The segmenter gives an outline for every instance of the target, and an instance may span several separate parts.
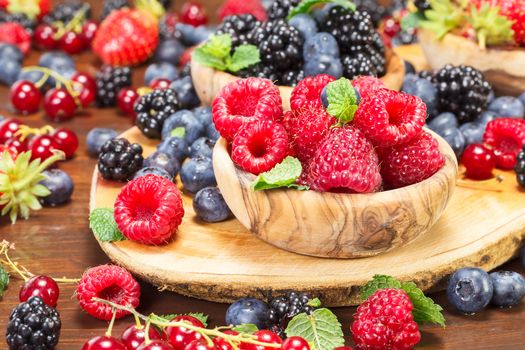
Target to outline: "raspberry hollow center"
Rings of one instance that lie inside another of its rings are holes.
[[[135,206],[133,215],[135,220],[145,221],[149,221],[154,216],[156,211],[158,207],[158,203],[154,199],[150,197],[148,201],[148,196],[145,198],[138,198],[138,202]]]
[[[389,123],[395,125],[402,123],[404,114],[405,114],[404,106],[402,104],[394,103],[387,103],[386,108],[387,114],[388,112]]]
[[[125,296],[125,292],[123,288],[117,285],[113,284],[98,292],[98,298],[108,300],[116,303],[120,303],[124,298]]]
[[[248,144],[248,148],[251,154],[256,158],[260,158],[264,156],[267,152],[266,147],[268,142],[265,138],[258,135],[257,136],[259,137],[254,137],[254,139]]]

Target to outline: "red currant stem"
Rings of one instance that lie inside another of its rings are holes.
[[[80,84],[67,79],[60,74],[52,70],[45,67],[35,66],[30,66],[23,68],[23,71],[38,71],[43,72],[44,76],[41,80],[45,77],[44,83],[50,75],[56,80],[56,88],[59,88],[61,85],[64,86],[68,93],[74,98],[77,105],[79,106],[81,105],[80,101],[78,97],[81,93],[74,90],[73,85]],[[40,86],[36,85],[41,82],[39,81],[35,86],[40,87]]]
[[[110,337],[112,336],[112,332],[116,317],[117,309],[115,308],[113,308],[113,314],[110,322],[105,334],[105,336]]]
[[[15,132],[14,136],[19,138],[20,141],[24,141],[28,136],[33,135],[31,136],[45,135],[53,133],[55,130],[52,126],[48,125],[45,126],[41,128],[32,128],[26,125],[21,125],[17,131]]]
[[[12,184],[13,192],[18,192],[27,187],[33,181],[35,177],[41,174],[44,170],[57,161],[65,159],[65,153],[59,150],[52,149],[53,155],[45,160],[39,164],[33,172],[19,181],[16,181]],[[32,162],[41,162],[37,159]]]
[[[83,5],[79,10],[77,10],[74,16],[65,26],[61,25],[57,26],[57,30],[53,37],[56,40],[60,40],[63,35],[69,31],[71,31],[78,27],[85,19],[85,16],[88,9],[89,8],[87,4]]]
[[[480,50],[485,51],[486,49],[486,39],[487,35],[486,30],[482,29],[483,30],[479,30],[477,35],[478,41],[478,45],[480,49]]]
[[[145,339],[145,344],[148,345],[151,343],[151,339],[149,337],[149,331],[151,323],[151,322],[149,319],[146,323],[145,330],[145,335],[144,333]],[[137,317],[135,314],[134,316],[137,318]]]
[[[142,329],[143,327],[139,317],[135,314],[133,314],[135,321],[136,325],[135,326],[136,329]]]

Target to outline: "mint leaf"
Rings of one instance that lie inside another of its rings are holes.
[[[410,29],[417,28],[419,25],[419,21],[423,19],[422,14],[418,13],[410,12],[410,13],[403,17],[400,22],[401,28],[404,32]]]
[[[429,323],[437,324],[441,326],[445,326],[445,319],[442,313],[443,308],[437,304],[430,298],[425,296],[422,290],[418,288],[416,284],[412,282],[406,282],[401,284],[401,289],[407,293],[411,300],[414,307],[412,312],[415,320],[418,324]]]
[[[227,59],[229,58],[231,49],[232,42],[231,37],[227,34],[222,35],[213,35],[202,45],[195,49],[192,55],[192,59],[193,59],[200,64],[214,68],[223,71],[227,69]]]
[[[200,48],[195,49],[193,53],[192,54],[192,60],[194,60],[198,63],[202,65],[210,67],[218,70],[223,71],[226,69],[226,65],[225,61],[221,58],[218,58],[214,56],[210,55],[201,49],[203,47],[198,47]]]
[[[3,296],[4,291],[7,289],[9,282],[9,275],[1,265],[0,267],[0,297]]]
[[[373,279],[368,282],[361,288],[361,292],[360,296],[363,301],[369,298],[372,294],[378,290],[382,289],[391,288],[397,289],[401,288],[401,283],[396,279],[390,276],[384,275],[379,275],[375,274]]]
[[[121,232],[120,232],[114,219],[114,213],[113,209],[105,208],[96,208],[90,213],[89,220],[89,227],[94,233],[101,242],[107,242],[120,241],[125,239]]]
[[[184,315],[191,316],[199,320],[206,328],[207,326],[208,315],[206,315],[202,313],[187,313],[185,314],[174,314],[158,315],[154,314],[150,315],[150,319],[162,322],[169,322],[173,319],[178,316],[182,316]]]
[[[237,47],[228,65],[227,69],[232,72],[236,72],[260,62],[260,55],[259,51],[257,47],[253,45],[244,44]]]
[[[357,97],[354,89],[349,79],[341,78],[332,82],[327,85],[327,94],[328,102],[327,113],[335,117],[343,124],[352,121],[355,113],[358,107],[357,104]]]
[[[296,336],[302,337],[312,345],[312,350],[321,350],[332,349],[344,345],[344,341],[342,327],[336,316],[329,309],[321,308],[322,309],[317,309],[310,315],[303,313],[296,315],[289,323],[285,331],[287,337]]]
[[[171,137],[184,138],[186,132],[184,127],[176,127],[170,131],[170,135]]]
[[[303,0],[294,8],[290,12],[288,16],[288,20],[298,14],[305,13],[310,13],[317,5],[332,3],[340,6],[344,8],[352,11],[356,11],[356,5],[350,1],[346,0]]]
[[[306,305],[311,306],[315,308],[319,308],[321,306],[321,302],[319,298],[315,298],[310,300],[309,300]]]
[[[254,324],[241,324],[236,326],[231,329],[239,333],[252,334],[258,331],[259,330],[257,326]]]
[[[300,161],[296,158],[288,156],[280,163],[276,165],[270,170],[259,175],[251,185],[254,191],[261,190],[272,189],[282,187],[293,187],[297,186],[295,182],[302,172],[302,167]]]

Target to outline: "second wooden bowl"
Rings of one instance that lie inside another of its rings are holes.
[[[458,166],[455,155],[449,145],[437,135],[432,135],[438,140],[441,152],[445,155],[446,162],[442,169],[429,178],[417,184],[394,190],[368,194],[343,194],[279,189],[253,192],[250,185],[256,176],[242,170],[235,166],[230,157],[226,141],[222,137],[214,148],[213,163],[218,186],[232,212],[243,225],[264,241],[288,251],[312,256],[336,258],[352,258],[373,256],[407,244],[431,228],[441,215],[454,191]]]
[[[201,65],[194,60],[191,60],[191,73],[195,90],[199,97],[202,104],[208,106],[212,104],[213,100],[224,86],[241,78],[225,72],[215,70],[209,67]],[[405,73],[404,63],[400,57],[393,51],[387,48],[385,52],[387,73],[379,79],[390,89],[399,90],[402,85]],[[293,88],[289,86],[279,86],[280,93],[282,98],[283,106],[284,110],[290,110],[290,98]]]

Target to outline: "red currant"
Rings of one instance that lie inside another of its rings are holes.
[[[225,339],[220,337],[217,337],[213,339],[215,346],[218,350],[234,350],[234,349],[230,343]],[[233,335],[238,335],[239,333],[235,331],[231,330],[226,330],[222,333]]]
[[[183,350],[186,345],[193,341],[202,339],[202,335],[196,331],[188,329],[184,327],[167,327],[166,332],[168,339],[169,343],[173,346],[174,350]],[[197,319],[191,316],[185,315],[175,317],[172,321],[175,322],[185,322],[191,325],[198,327],[204,328],[204,325]]]
[[[138,328],[134,323],[125,329],[121,336],[121,340],[127,348],[129,350],[135,350],[139,348],[143,344],[145,340],[145,327]],[[154,340],[160,340],[162,339],[158,332],[153,328],[149,328],[149,334],[148,332],[149,339]]]
[[[79,141],[77,136],[72,130],[64,128],[60,128],[55,130],[51,136],[53,137],[57,144],[59,149],[64,152],[67,158],[72,158],[79,146]]]
[[[96,83],[93,77],[86,73],[78,72],[73,75],[71,79],[74,83],[79,83],[77,84],[73,84],[73,89],[79,93],[78,97],[82,105],[82,107],[86,107],[90,105],[95,99],[96,91]]]
[[[83,25],[82,28],[82,35],[86,44],[90,45],[92,41],[95,36],[98,29],[98,23],[92,20],[86,20]]]
[[[191,48],[187,48],[183,53],[179,61],[179,67],[182,69],[185,65],[191,61],[191,56],[194,49],[195,48],[189,47]]]
[[[182,6],[181,13],[181,20],[182,22],[196,27],[201,25],[205,25],[208,23],[208,19],[205,10],[201,4],[194,1],[188,1]]]
[[[59,41],[59,45],[60,49],[71,55],[77,54],[83,51],[87,46],[83,36],[75,31],[68,31],[61,37]]]
[[[47,51],[56,49],[58,45],[58,41],[54,37],[56,31],[51,25],[47,24],[39,24],[36,28],[34,34],[34,40],[36,47],[42,50],[46,50]]]
[[[143,343],[137,350],[174,350],[174,349],[170,344],[165,341],[158,340],[154,340],[148,344]]]
[[[353,348],[348,346],[342,346],[338,347],[333,349],[334,350],[353,350]]]
[[[117,339],[113,337],[109,336],[98,336],[91,339],[83,345],[82,350],[127,350],[125,345]]]
[[[4,144],[7,140],[13,137],[14,137],[14,135],[19,129],[22,124],[22,122],[18,120],[13,118],[9,118],[0,123],[0,144]]]
[[[42,96],[39,89],[31,82],[26,80],[20,80],[11,86],[10,93],[10,99],[12,104],[16,110],[24,114],[29,114],[38,111]]]
[[[164,90],[169,88],[170,86],[170,82],[168,79],[158,78],[151,81],[150,86],[151,88],[156,89],[160,89]]]
[[[282,339],[275,333],[269,330],[260,330],[254,333],[256,339],[261,342],[272,344],[282,344]],[[241,343],[240,350],[271,350],[275,348],[252,344],[248,343]]]
[[[393,38],[400,32],[401,28],[400,24],[394,18],[390,17],[388,17],[388,18],[384,20],[384,25],[383,30],[385,34],[391,38]]]
[[[44,303],[52,307],[56,307],[59,295],[59,288],[56,282],[51,278],[47,276],[34,276],[25,282],[19,294],[19,298],[20,302],[24,302],[28,300],[31,296],[36,296],[41,297]]]
[[[3,153],[7,151],[8,153],[14,161],[16,159],[18,154],[16,150],[13,148],[5,145],[1,145],[0,143],[0,162],[3,158]]]
[[[27,151],[28,149],[27,141],[26,140],[22,141],[16,137],[12,137],[6,141],[5,145],[14,149],[18,152],[16,153],[21,153]]]
[[[282,350],[310,350],[310,347],[308,343],[304,338],[296,336],[294,336],[287,338],[283,343]]]
[[[53,154],[53,150],[58,150],[60,145],[56,142],[54,138],[48,135],[39,135],[32,139],[29,145],[32,155],[31,159],[36,159],[40,158],[42,161],[52,156]]]
[[[492,151],[486,147],[480,144],[471,144],[465,149],[461,158],[461,161],[466,168],[466,176],[471,179],[478,180],[484,180],[493,177],[492,173],[496,165],[496,159]]]
[[[48,116],[54,121],[64,121],[73,118],[74,114],[76,110],[77,106],[73,97],[69,93],[66,89],[62,88],[52,89],[47,92],[44,99],[44,108]]]
[[[137,92],[134,88],[124,87],[118,92],[117,99],[117,103],[121,111],[131,116],[135,116],[134,106],[139,96]]]
[[[184,350],[217,350],[217,347],[213,344],[209,345],[206,341],[201,339],[202,340],[195,340],[191,342],[184,347]]]

